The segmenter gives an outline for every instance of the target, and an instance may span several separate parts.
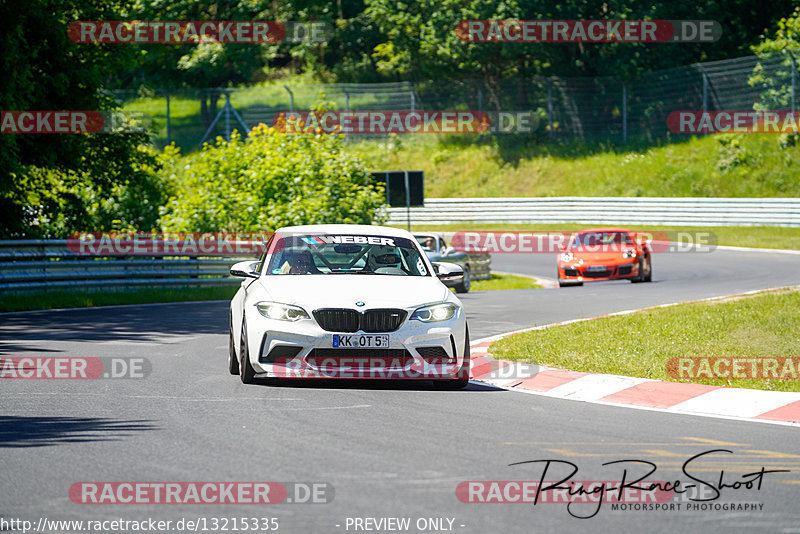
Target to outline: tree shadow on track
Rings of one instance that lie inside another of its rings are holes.
[[[117,441],[136,432],[154,430],[158,428],[146,420],[122,420],[105,418],[49,417],[34,417],[0,416],[0,448],[16,448],[49,446],[67,443],[75,443],[99,441]]]
[[[41,352],[50,353],[63,352],[62,350],[47,348],[34,347],[29,345],[24,345],[4,342],[0,340],[0,355],[6,354],[10,354],[12,355],[21,352]]]
[[[144,305],[127,307],[66,310],[4,316],[0,317],[0,341],[9,340],[16,342],[28,340],[70,341],[74,342],[89,341],[110,341],[161,342],[165,336],[176,336],[188,334],[228,334],[229,301],[215,302],[191,302],[152,306]]]

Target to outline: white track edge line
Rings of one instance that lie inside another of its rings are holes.
[[[546,392],[506,387],[488,382],[476,381],[481,384],[494,387],[502,390],[546,397],[577,402],[583,402],[616,407],[659,412],[681,416],[691,416],[730,420],[742,422],[771,424],[783,426],[800,427],[800,423],[785,421],[740,417],[707,413],[687,412],[678,411],[662,408],[644,406],[620,403],[599,400],[588,400],[550,395]]]

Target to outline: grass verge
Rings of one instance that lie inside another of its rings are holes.
[[[74,290],[67,291],[57,290],[41,292],[3,294],[0,298],[0,312],[66,308],[90,307],[114,305],[193,301],[204,300],[227,300],[232,298],[239,286],[221,287],[178,288],[174,289],[162,288],[158,289],[146,288],[136,289],[129,291],[106,291]]]
[[[535,279],[527,277],[509,274],[501,274],[493,273],[490,280],[473,280],[471,283],[471,291],[503,290],[516,289],[526,289],[541,288],[542,286],[537,284]]]
[[[693,375],[690,379],[676,366],[681,358],[734,358],[742,361],[744,366],[739,374],[746,374],[753,365],[764,367],[768,359],[800,359],[800,347],[797,343],[797,333],[800,329],[800,289],[763,292],[755,295],[715,301],[682,304],[624,315],[590,320],[523,333],[493,343],[489,351],[498,359],[536,363],[544,366],[596,373],[604,373],[678,382],[687,382],[765,390],[800,391],[800,370],[784,370],[784,361],[778,365],[778,379],[724,378],[707,378],[717,375],[712,366],[710,373],[700,372],[703,367],[699,363],[688,368]],[[719,367],[719,374],[733,374],[733,368]],[[746,359],[757,359],[755,364],[747,364]]]
[[[425,195],[430,198],[491,197],[613,196],[688,197],[795,197],[800,189],[800,146],[793,146],[784,136],[770,135],[723,134],[694,138],[681,138],[672,143],[653,147],[629,145],[619,146],[579,142],[560,144],[520,143],[505,147],[511,140],[506,138],[484,143],[466,139],[450,142],[420,135],[393,138],[386,141],[367,141],[351,144],[351,150],[363,156],[371,170],[395,170],[412,169],[425,171]]]

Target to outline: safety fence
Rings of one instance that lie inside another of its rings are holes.
[[[797,110],[797,63],[791,52],[700,63],[646,73],[634,78],[622,79],[611,77],[539,77],[508,79],[460,79],[370,84],[366,83],[272,85],[246,88],[161,89],[145,94],[134,91],[116,91],[112,94],[127,108],[150,114],[155,128],[154,143],[159,147],[174,141],[185,150],[195,150],[201,143],[217,136],[229,138],[232,130],[247,131],[260,123],[271,125],[279,112],[311,109],[316,104],[326,102],[339,111],[411,111],[466,110],[486,112],[527,112],[535,119],[529,128],[518,130],[543,141],[598,140],[655,142],[683,135],[670,132],[666,118],[674,111],[709,111]],[[374,134],[350,134],[351,140]]]
[[[800,226],[800,198],[749,198],[637,197],[543,197],[539,198],[494,198],[426,199],[424,207],[409,208],[411,223],[417,225],[484,223],[537,224],[575,223],[579,224],[626,225],[723,226],[752,226],[757,225]],[[406,208],[390,208],[388,224],[406,225],[408,216]]]

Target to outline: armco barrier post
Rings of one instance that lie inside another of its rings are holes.
[[[554,138],[553,114],[552,91],[552,82],[548,79],[547,90],[547,103],[548,115],[549,131],[549,135],[551,142]]]
[[[171,145],[171,130],[170,107],[170,99],[169,90],[164,91],[166,103],[166,145]]]
[[[625,83],[623,81],[622,86],[622,112],[623,142],[627,143],[627,88]]]
[[[796,61],[791,51],[787,51],[791,60],[791,113],[794,114],[796,110],[796,76],[797,72]]]

